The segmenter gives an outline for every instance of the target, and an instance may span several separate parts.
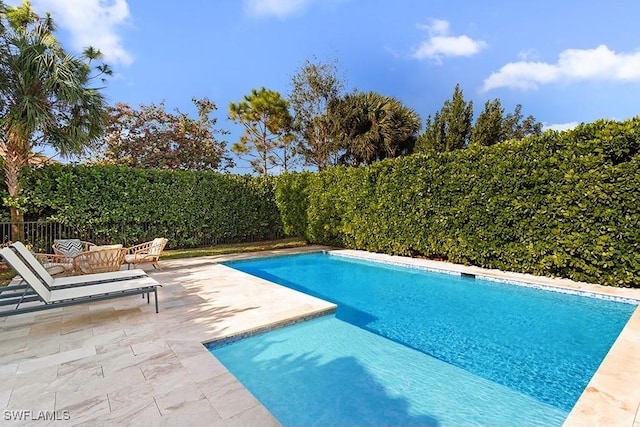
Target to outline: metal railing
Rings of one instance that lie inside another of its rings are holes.
[[[98,226],[71,226],[49,221],[27,221],[22,223],[0,222],[0,243],[5,243],[12,240],[11,229],[16,224],[22,232],[21,239],[25,244],[29,244],[37,252],[51,252],[51,247],[55,239],[76,238],[98,244],[122,243],[126,248],[159,237],[166,237],[169,241],[167,247],[172,249],[179,248],[211,246],[222,244],[243,243],[276,239],[284,237],[282,230],[278,229],[268,230],[258,233],[242,233],[237,230],[226,230],[222,232],[206,229],[193,229],[189,227],[171,227],[164,225],[145,223],[136,223],[102,224]]]

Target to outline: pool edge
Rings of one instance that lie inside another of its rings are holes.
[[[293,317],[280,320],[229,335],[202,342],[202,343],[208,350],[212,348],[218,347],[230,344],[239,340],[268,332],[272,330],[278,329],[322,317],[334,314],[337,308],[337,307],[334,303],[333,307],[329,307],[306,313],[300,316]]]
[[[640,305],[640,289],[630,288],[616,288],[565,279],[496,270],[473,266],[468,266],[441,261],[382,254],[356,250],[339,249],[325,252],[335,256],[385,263],[404,267],[421,269],[440,273],[471,276],[486,280],[539,289],[604,299],[619,302]]]
[[[640,344],[640,305],[634,312],[598,368],[569,414],[563,425],[565,427],[580,427],[586,425],[639,427],[640,419],[636,419],[640,406]]]

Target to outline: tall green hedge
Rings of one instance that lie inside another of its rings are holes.
[[[315,174],[293,174],[279,178],[276,192],[285,230],[292,232],[304,229],[304,235],[310,242],[403,255],[420,255],[491,268],[563,277],[615,286],[640,287],[640,117],[622,122],[602,121],[580,126],[569,132],[547,132],[541,136],[484,147],[386,160],[364,168],[334,168]]]
[[[334,167],[320,173],[293,173],[274,178],[229,175],[210,172],[184,172],[137,169],[114,166],[58,165],[34,168],[24,178],[28,220],[50,219],[108,237],[124,232],[134,240],[144,239],[150,233],[172,236],[172,247],[192,246],[203,240],[235,241],[275,238],[283,233],[306,237],[310,242],[403,255],[418,255],[493,268],[569,278],[610,285],[640,287],[640,118],[620,122],[600,121],[565,132],[550,132],[523,140],[444,153],[432,153],[387,160],[362,168]]]
[[[284,233],[289,236],[299,237],[305,235],[308,224],[307,218],[308,202],[308,184],[312,174],[309,172],[303,172],[292,174],[285,174],[278,176],[275,188],[275,198],[281,217]]]
[[[29,170],[24,179],[25,194],[28,201],[26,216],[28,220],[49,219],[106,237],[118,235],[124,226],[126,235],[135,241],[147,238],[149,234],[171,236],[170,243],[171,247],[184,247],[196,245],[200,241],[236,241],[269,239],[282,236],[282,228],[279,211],[275,203],[274,182],[272,178],[231,175],[210,172],[163,171],[151,169],[139,169],[116,166],[54,165]]]

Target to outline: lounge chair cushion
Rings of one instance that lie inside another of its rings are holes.
[[[155,238],[152,242],[150,247],[149,250],[149,254],[154,255],[159,255],[161,251],[163,248],[163,244],[164,238]]]
[[[80,239],[57,239],[53,241],[60,253],[60,254],[68,257],[72,257],[78,254],[83,252],[84,246]]]

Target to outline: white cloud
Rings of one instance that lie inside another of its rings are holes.
[[[284,18],[294,13],[301,11],[315,1],[313,0],[245,0],[244,3],[245,8],[250,14],[258,16],[275,16],[279,18]]]
[[[566,82],[595,80],[610,81],[640,81],[640,51],[632,53],[617,53],[611,50],[605,45],[601,45],[593,49],[568,49],[560,53],[557,62],[553,64],[544,62],[522,61],[507,64],[484,80],[483,90],[487,91],[495,88],[506,87],[526,90],[531,89],[537,89],[540,84],[552,83],[561,81]]]
[[[126,50],[118,33],[119,27],[128,23],[131,17],[127,0],[32,0],[33,7],[40,14],[50,12],[58,26],[70,32],[72,47],[79,52],[87,46],[92,46],[101,50],[107,63],[127,65],[133,63],[133,56]]]
[[[534,60],[538,58],[538,52],[534,50],[530,49],[528,50],[522,51],[518,53],[518,58],[522,61],[530,61]]]
[[[450,26],[449,22],[445,20],[433,19],[429,25],[418,25],[418,28],[427,30],[431,36],[438,35],[448,34]]]
[[[450,26],[448,21],[442,20],[432,20],[430,24],[418,26],[419,28],[427,30],[429,34],[429,38],[421,43],[419,47],[414,50],[412,56],[417,59],[430,59],[441,64],[443,57],[460,56],[471,56],[476,54],[488,45],[482,40],[475,40],[466,35],[454,36],[450,35]]]
[[[549,130],[562,131],[569,130],[574,128],[580,124],[580,122],[568,122],[566,123],[552,124],[550,125],[544,124],[543,128],[545,129],[543,130]]]

